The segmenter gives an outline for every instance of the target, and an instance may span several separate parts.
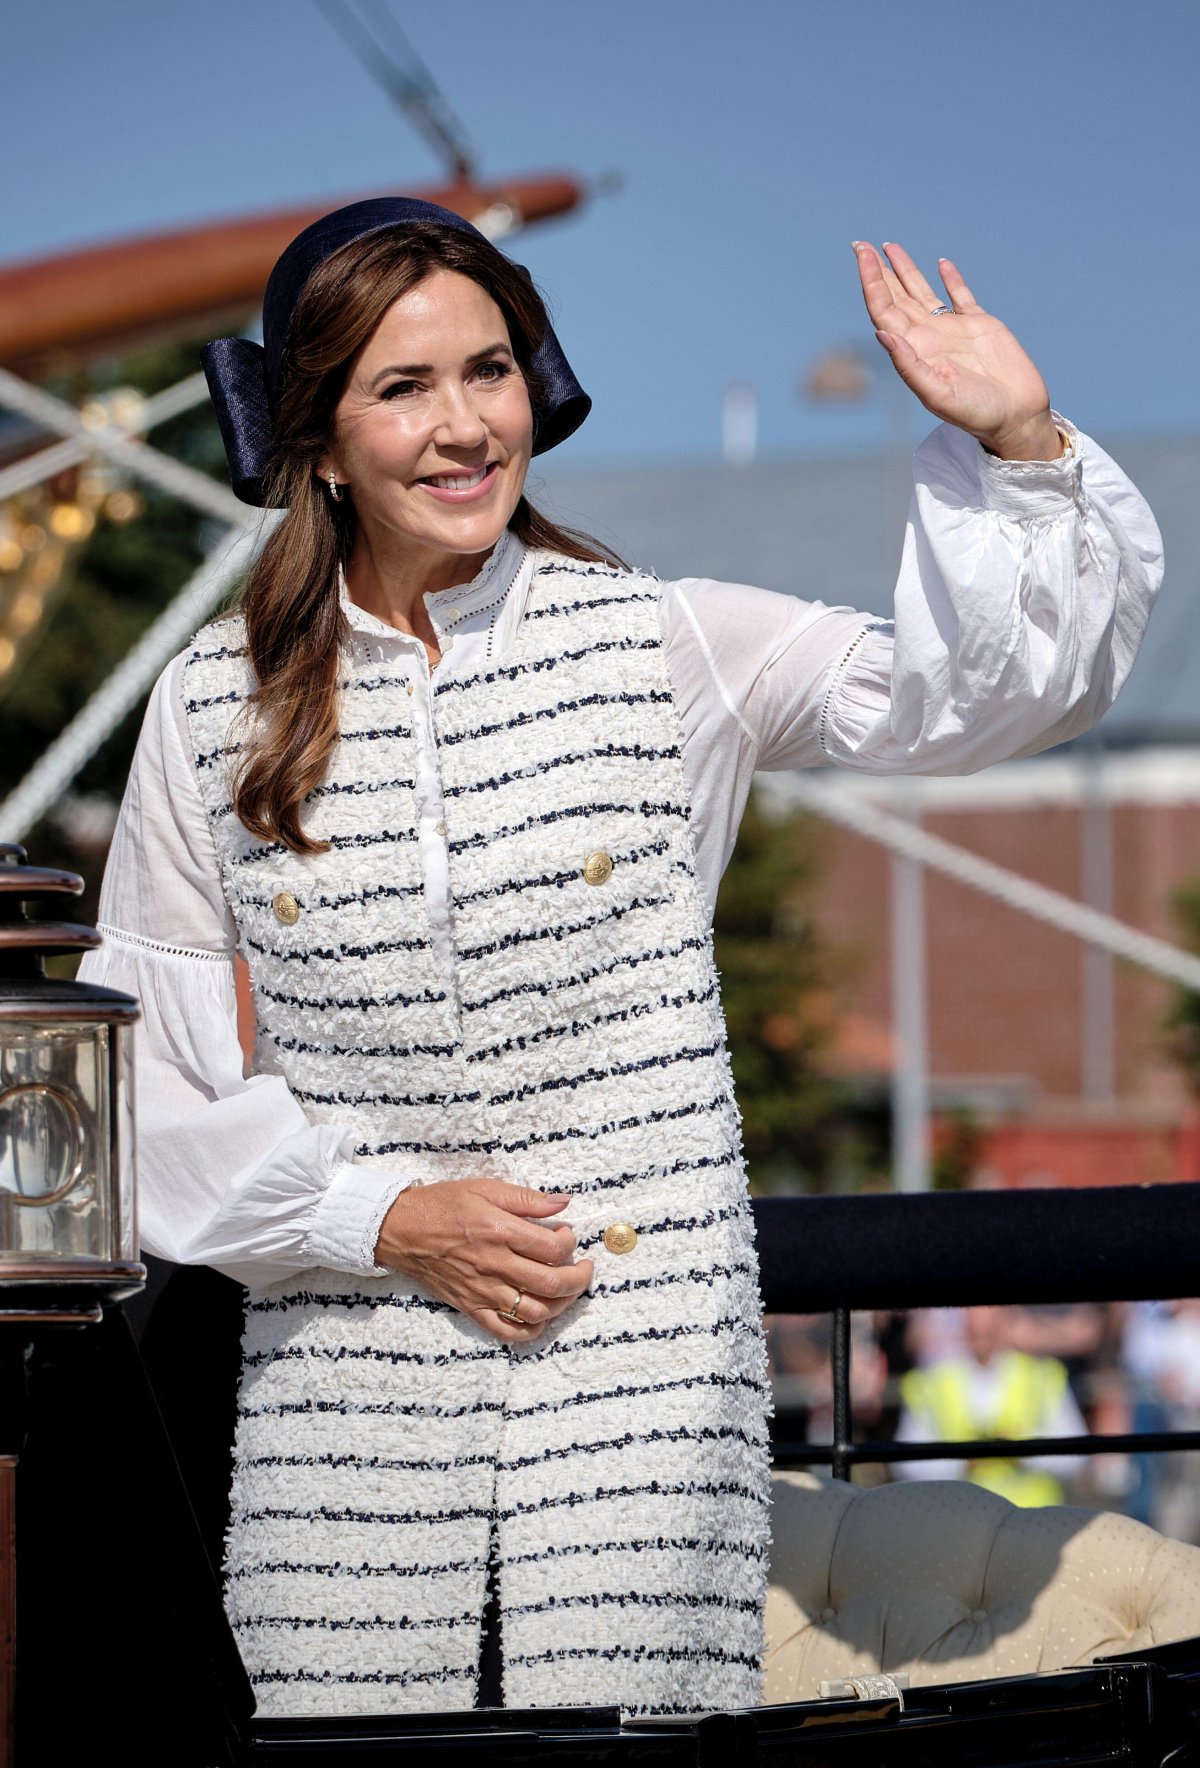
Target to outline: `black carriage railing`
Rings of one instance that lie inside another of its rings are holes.
[[[1173,1300],[1200,1294],[1200,1184],[1067,1189],[758,1199],[754,1203],[766,1312],[832,1315],[832,1442],[817,1445],[778,1434],[771,1450],[776,1467],[828,1464],[835,1478],[848,1479],[854,1464],[942,1459],[997,1458],[1160,1452],[1200,1447],[1200,1431],[1184,1430],[1046,1438],[982,1439],[920,1443],[853,1440],[850,1317],[855,1310],[1008,1304]]]

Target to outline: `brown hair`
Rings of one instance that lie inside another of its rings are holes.
[[[246,741],[234,783],[233,800],[238,817],[251,833],[305,855],[328,847],[305,832],[300,820],[304,799],[323,778],[339,733],[338,666],[348,635],[337,592],[338,569],[348,562],[356,530],[352,501],[333,504],[316,477],[316,466],[332,439],[334,416],[354,354],[367,342],[391,305],[439,267],[471,277],[495,301],[505,318],[515,358],[528,384],[536,429],[543,394],[531,363],[548,323],[545,305],[528,275],[482,238],[444,224],[424,222],[373,232],[344,246],[311,272],[291,320],[277,405],[269,500],[287,509],[247,576],[240,600],[257,685],[247,708]],[[540,513],[522,495],[508,526],[523,543],[586,561],[620,565],[624,562],[585,535],[561,528]]]

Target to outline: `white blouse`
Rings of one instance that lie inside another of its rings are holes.
[[[919,449],[892,621],[750,587],[689,578],[664,586],[660,618],[681,724],[700,880],[711,912],[755,771],[837,764],[867,773],[961,773],[1060,742],[1089,728],[1111,703],[1130,669],[1161,577],[1161,541],[1150,509],[1123,473],[1097,445],[1059,420],[1072,445],[1057,462],[999,462],[960,429],[940,425]],[[246,1283],[265,1284],[314,1265],[370,1274],[378,1228],[406,1175],[352,1164],[350,1131],[309,1123],[281,1076],[245,1074],[235,1023],[233,919],[224,900],[185,721],[177,657],[153,689],[112,845],[100,903],[105,947],[84,957],[79,976],[137,995],[143,1012],[136,1034],[142,1246],[172,1261],[211,1264]],[[453,987],[449,881],[427,654],[422,644],[357,608],[342,592],[355,647],[406,669],[418,749],[417,802],[429,932]],[[446,672],[467,671],[504,654],[522,617],[533,560],[507,535],[472,583],[426,597]]]

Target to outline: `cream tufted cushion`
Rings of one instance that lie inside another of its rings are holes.
[[[817,1699],[821,1681],[880,1671],[909,1673],[913,1686],[1056,1670],[1101,1656],[1200,1635],[1200,1548],[1184,1545],[1122,1516],[1071,1507],[1024,1509],[967,1482],[912,1482],[864,1489],[798,1472],[778,1472],[773,1479],[773,1548],[766,1618],[766,1697],[771,1702]]]

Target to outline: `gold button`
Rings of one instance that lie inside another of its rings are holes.
[[[636,1245],[638,1237],[634,1228],[627,1223],[618,1222],[610,1225],[605,1231],[603,1237],[606,1248],[611,1252],[618,1255],[630,1253]]]
[[[275,895],[272,901],[272,908],[278,920],[284,924],[291,925],[297,922],[301,912],[299,903],[292,893],[285,890]]]
[[[605,852],[598,850],[588,856],[583,866],[583,876],[588,885],[599,885],[607,882],[613,871],[613,863],[611,857]]]
[[[412,697],[415,691],[413,682],[409,681],[406,685],[406,691],[408,696]]]

